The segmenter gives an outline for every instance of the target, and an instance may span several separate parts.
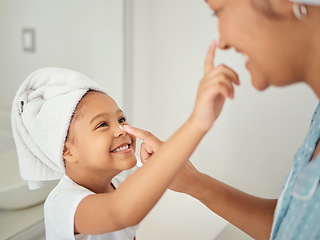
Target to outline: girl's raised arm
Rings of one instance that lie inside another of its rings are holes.
[[[165,142],[158,149],[143,166],[127,178],[115,191],[111,193],[90,195],[82,200],[77,209],[75,216],[75,230],[80,233],[93,234],[99,234],[114,231],[138,224],[144,218],[157,202],[185,164],[203,137],[211,127],[214,122],[219,115],[224,104],[226,98],[233,98],[234,92],[233,84],[239,84],[237,74],[232,70],[224,66],[214,67],[213,62],[216,45],[214,41],[210,46],[205,63],[205,71],[203,79],[200,82],[196,102],[192,113],[189,119]],[[152,135],[145,132],[141,138],[145,140]],[[130,132],[130,127],[126,131]]]

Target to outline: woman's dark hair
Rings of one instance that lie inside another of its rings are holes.
[[[269,0],[251,0],[250,2],[253,7],[254,8],[265,15],[266,16],[270,18],[277,19],[283,18],[279,14],[275,12]]]

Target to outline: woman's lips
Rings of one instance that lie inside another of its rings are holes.
[[[245,65],[247,69],[248,68],[249,60],[249,56],[248,55],[243,53],[242,55],[243,55],[245,61]]]
[[[249,60],[249,56],[248,55],[243,53],[243,55],[245,62],[248,62]]]
[[[249,60],[249,56],[238,49],[235,49],[236,51],[237,52],[241,54],[242,54],[243,58],[244,58],[245,64],[247,67]]]

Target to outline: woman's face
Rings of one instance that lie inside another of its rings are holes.
[[[292,31],[292,23],[294,19],[291,10],[284,9],[284,12],[277,16],[270,16],[271,12],[268,0],[206,0],[210,7],[216,14],[219,20],[219,30],[220,34],[219,43],[219,47],[223,49],[234,47],[236,51],[240,52],[245,55],[246,63],[246,67],[251,75],[251,80],[254,87],[259,90],[263,90],[270,85],[279,86],[287,85],[301,80],[302,76],[302,64],[303,54],[298,53],[297,47],[301,44],[301,39],[295,31]]]

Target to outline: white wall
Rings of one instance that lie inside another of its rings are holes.
[[[235,100],[226,102],[223,112],[211,131],[204,139],[192,157],[192,161],[199,170],[252,194],[264,197],[274,198],[278,196],[282,183],[296,151],[303,139],[309,125],[313,111],[317,103],[317,99],[308,87],[301,85],[296,85],[285,88],[271,88],[263,92],[256,91],[251,85],[249,75],[245,68],[243,58],[233,51],[224,52],[218,51],[216,60],[234,68],[240,74],[241,86],[236,89]],[[192,0],[188,1],[176,0],[135,0],[133,4],[133,87],[132,91],[133,97],[132,105],[133,123],[138,127],[145,128],[164,140],[168,138],[188,117],[192,110],[196,94],[198,83],[202,76],[204,57],[212,39],[218,39],[217,20],[211,16],[211,12],[204,1]],[[168,192],[142,224],[137,236],[142,240],[151,239],[212,239],[225,224],[195,200],[179,194]],[[153,231],[147,231],[147,227]]]
[[[123,1],[101,0],[90,1],[84,0],[70,0],[66,1],[60,0],[0,0],[0,33],[1,37],[0,71],[0,132],[10,131],[9,115],[13,97],[18,87],[28,74],[40,67],[64,67],[77,70],[89,76],[107,89],[111,96],[113,96],[122,108],[123,102],[124,56]],[[24,52],[22,46],[22,28],[35,28],[36,48],[35,52]]]

